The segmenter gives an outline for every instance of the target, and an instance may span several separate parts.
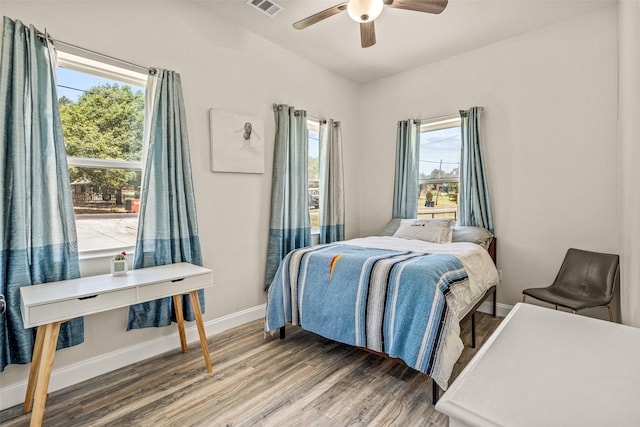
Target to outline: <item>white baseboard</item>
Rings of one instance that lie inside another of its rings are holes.
[[[496,312],[497,316],[501,317],[505,317],[511,310],[514,306],[500,303],[496,303]],[[478,309],[478,311],[489,314],[493,314],[492,301],[484,301]]]
[[[55,391],[100,375],[180,347],[177,329],[174,333],[136,345],[120,349],[116,351],[75,363],[52,371],[49,387],[50,392]],[[206,335],[211,336],[225,331],[232,328],[265,317],[266,303],[232,314],[205,322]],[[0,410],[8,408],[23,403],[28,381],[24,381],[0,388]],[[185,329],[187,342],[194,342],[199,340],[197,329],[194,325]]]

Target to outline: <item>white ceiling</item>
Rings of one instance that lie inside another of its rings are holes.
[[[450,0],[445,10],[437,15],[385,7],[381,15],[375,20],[377,45],[364,49],[360,47],[359,26],[344,12],[326,19],[304,30],[297,30],[292,27],[293,22],[347,0],[272,0],[284,8],[276,16],[270,17],[247,4],[245,0],[195,0],[196,4],[284,48],[356,82],[368,82],[486,45],[616,3],[617,0]]]

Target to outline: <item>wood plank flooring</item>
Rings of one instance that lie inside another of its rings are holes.
[[[208,338],[214,373],[206,374],[199,343],[194,343],[184,355],[177,349],[49,394],[44,417],[44,426],[369,426],[447,426],[447,417],[436,411],[431,403],[431,379],[415,370],[356,348],[336,343],[295,327],[288,326],[286,340],[279,340],[277,335],[264,337],[262,319]],[[0,411],[0,423],[4,426],[29,426],[30,414],[22,415],[22,405]],[[479,347],[503,319],[478,312],[476,322]],[[461,325],[465,350],[453,371],[453,380],[476,352],[470,346],[470,320]]]

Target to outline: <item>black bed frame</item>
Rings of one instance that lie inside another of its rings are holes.
[[[491,295],[493,295],[492,302],[492,313],[493,317],[497,317],[497,289],[496,285],[494,285],[486,290],[484,294],[480,299],[465,316],[459,321],[462,323],[470,318],[471,320],[471,348],[476,348],[476,321],[475,317],[477,310],[487,299]],[[432,402],[434,406],[439,399],[440,389],[436,382],[432,380]],[[487,249],[495,265],[496,262],[496,255],[495,238],[494,238]],[[279,338],[284,339],[286,335],[285,326],[281,326],[279,333]],[[379,355],[386,356],[386,354],[369,350],[363,347],[361,347],[365,350]],[[397,360],[401,362],[401,359],[393,359]]]

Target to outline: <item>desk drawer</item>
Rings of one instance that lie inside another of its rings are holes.
[[[165,297],[187,293],[191,291],[207,287],[211,285],[211,274],[201,274],[203,275],[192,276],[165,282],[152,284],[139,287],[138,291],[139,301],[147,301]]]
[[[136,293],[135,288],[130,288],[117,291],[103,293],[95,296],[58,301],[40,305],[32,306],[29,309],[29,319],[31,324],[40,324],[69,319],[76,317],[95,313],[129,305],[136,302]]]

